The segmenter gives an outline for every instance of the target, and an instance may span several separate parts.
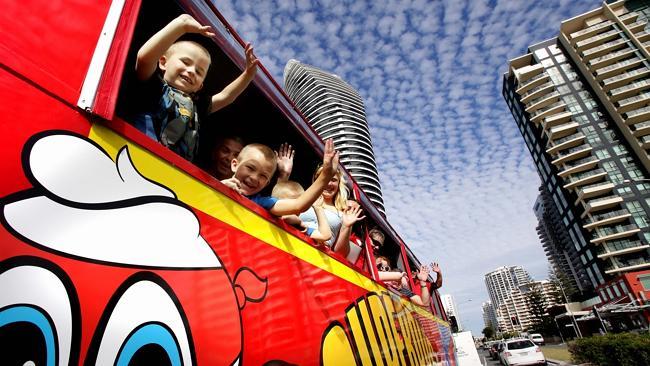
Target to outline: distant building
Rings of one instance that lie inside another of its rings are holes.
[[[487,301],[482,303],[482,314],[485,327],[490,327],[496,331],[499,329],[496,313],[491,301]]]
[[[620,1],[613,3],[603,3],[601,7],[563,22],[558,37],[530,46],[527,54],[509,61],[509,71],[504,75],[503,94],[536,165],[546,194],[551,198],[575,252],[563,243],[548,244],[554,258],[564,254],[567,262],[558,265],[583,291],[586,297],[595,295],[596,289],[623,274],[650,268],[650,184],[648,172],[650,168],[650,82],[650,30],[648,26],[649,7],[647,1]],[[583,272],[587,274],[588,281],[584,281]]]
[[[530,324],[528,304],[526,300],[519,288],[533,281],[530,276],[521,266],[503,266],[485,275],[485,284],[493,306],[495,310],[498,324],[498,330],[502,332],[513,331],[525,331]]]
[[[457,306],[452,295],[448,294],[441,294],[441,300],[444,309],[450,319],[452,316],[456,319],[456,323],[459,330],[462,330],[462,327]]]
[[[363,101],[358,92],[338,76],[300,62],[296,60],[290,60],[284,68],[284,82],[286,92],[322,139],[332,138],[337,149],[340,153],[341,163],[348,171],[380,212],[385,213],[383,199],[370,135]]]

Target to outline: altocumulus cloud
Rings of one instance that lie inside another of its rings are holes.
[[[477,334],[483,326],[479,303],[488,297],[483,282],[483,274],[503,265],[523,265],[536,279],[546,278],[547,263],[535,231],[536,221],[532,209],[539,184],[537,173],[501,95],[501,79],[508,60],[526,52],[527,46],[557,35],[561,21],[600,6],[600,1],[551,0],[542,2],[514,0],[490,1],[481,0],[409,1],[350,1],[265,0],[259,1],[217,1],[216,5],[245,40],[253,43],[259,58],[281,84],[284,65],[291,57],[337,74],[358,90],[364,99],[389,220],[420,259],[426,262],[437,261],[442,264],[446,281],[443,290],[452,294],[460,304],[461,322]]]

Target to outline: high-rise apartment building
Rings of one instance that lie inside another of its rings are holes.
[[[462,330],[462,327],[457,306],[452,295],[450,294],[441,294],[440,298],[444,309],[449,318],[453,316],[456,320],[456,324],[459,330]]]
[[[567,228],[562,221],[562,218],[555,205],[551,196],[546,188],[543,184],[539,190],[539,195],[534,205],[533,210],[538,220],[537,233],[549,261],[558,275],[563,277],[564,285],[569,287],[566,292],[576,294],[576,299],[580,299],[584,295],[594,295],[588,290],[592,289],[586,272],[584,266],[580,265],[580,260],[578,252],[571,239]]]
[[[610,279],[620,274],[650,267],[650,222],[648,218],[650,195],[648,176],[650,139],[650,55],[647,48],[650,44],[647,16],[650,12],[647,1],[621,1],[611,4],[603,3],[600,8],[563,22],[558,37],[530,46],[529,53],[509,61],[509,71],[504,75],[503,94],[534,160],[544,187],[554,204],[580,260],[569,259],[587,273],[590,292]]]
[[[499,329],[498,322],[495,309],[491,301],[487,301],[482,303],[482,314],[485,326],[486,327],[490,327],[495,330],[495,331]]]
[[[332,138],[336,147],[340,154],[342,164],[354,178],[359,186],[376,206],[381,213],[385,212],[379,179],[363,101],[358,92],[338,76],[292,59],[286,65],[284,71],[284,82],[286,92],[322,139]]]
[[[532,281],[530,275],[520,266],[503,266],[485,275],[485,284],[492,304],[495,310],[498,324],[498,330],[503,331],[525,331],[530,324],[530,315],[526,299],[520,290],[520,286],[526,285]]]

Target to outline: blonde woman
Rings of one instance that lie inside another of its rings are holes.
[[[332,250],[346,257],[350,250],[349,239],[354,223],[363,219],[361,207],[358,204],[354,205],[348,203],[348,191],[345,179],[340,169],[330,180],[314,205],[317,205],[323,208],[332,233],[332,238],[325,242]],[[304,224],[310,227],[318,223],[314,210],[310,208],[309,210],[301,214],[300,217]],[[320,166],[314,174],[314,177],[318,177],[322,169]]]

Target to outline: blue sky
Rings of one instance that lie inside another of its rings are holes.
[[[525,53],[528,46],[557,35],[561,21],[601,6],[601,1],[550,0],[542,1],[507,0],[503,1],[466,0],[330,1],[287,0],[264,1],[215,1],[216,5],[245,41],[252,42],[261,61],[281,85],[284,65],[292,58],[337,74],[358,90],[364,99],[381,182],[388,219],[420,259],[426,262],[438,261],[443,269],[445,283],[441,292],[452,294],[460,309],[460,321],[477,336],[482,329],[481,303],[488,299],[483,279],[484,274],[502,265],[522,265],[536,279],[547,278],[547,262],[535,230],[537,222],[532,210],[539,184],[539,179],[529,154],[501,95],[502,76],[509,60]]]

